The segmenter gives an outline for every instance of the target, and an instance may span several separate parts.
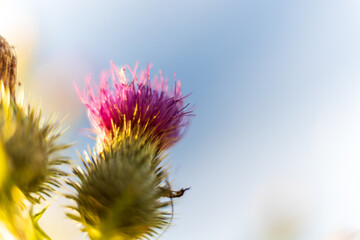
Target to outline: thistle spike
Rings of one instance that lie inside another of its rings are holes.
[[[100,239],[122,239],[126,240],[147,239],[159,230],[167,226],[171,217],[171,213],[166,211],[165,207],[169,205],[170,201],[162,198],[163,191],[161,187],[164,183],[167,173],[160,164],[159,156],[156,153],[156,149],[155,145],[147,143],[142,139],[136,139],[128,135],[116,144],[104,148],[103,152],[96,155],[85,155],[85,159],[82,159],[84,166],[84,171],[80,171],[74,168],[73,173],[77,176],[78,180],[71,180],[67,183],[74,188],[75,193],[66,195],[69,198],[75,200],[76,206],[69,207],[76,212],[67,214],[72,219],[79,222],[83,225],[83,231],[86,231],[91,239],[95,240]]]

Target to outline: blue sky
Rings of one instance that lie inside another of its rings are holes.
[[[192,94],[187,100],[194,104],[196,117],[194,117],[184,140],[171,150],[170,161],[175,186],[191,186],[193,189],[177,202],[175,223],[162,239],[176,240],[190,239],[267,240],[272,222],[294,222],[287,239],[322,239],[327,233],[343,228],[357,231],[360,230],[360,4],[356,1],[102,1],[68,0],[53,2],[46,0],[14,1],[0,0],[0,12],[19,11],[20,21],[10,16],[0,17],[0,34],[32,38],[27,74],[24,75],[25,87],[28,85],[35,96],[44,94],[43,106],[56,111],[60,107],[63,114],[80,113],[73,118],[70,116],[71,127],[67,139],[78,142],[76,148],[80,150],[94,144],[80,129],[89,127],[84,108],[77,102],[72,82],[82,83],[90,71],[95,82],[102,70],[108,68],[110,59],[118,65],[132,65],[139,61],[142,67],[148,62],[154,64],[153,70],[161,69],[170,78],[175,71],[182,81],[183,92]],[[50,231],[55,232],[57,223],[54,219],[62,214],[57,207],[48,214]],[[61,90],[63,97],[51,98],[51,95]],[[32,82],[28,84],[25,76],[29,76]],[[28,36],[29,27],[34,33]],[[71,153],[76,158],[75,149]]]

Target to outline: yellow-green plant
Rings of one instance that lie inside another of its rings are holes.
[[[69,207],[72,211],[67,213],[68,217],[80,223],[91,240],[125,240],[148,239],[157,235],[170,225],[173,214],[173,198],[182,196],[187,189],[173,191],[167,178],[169,174],[164,162],[166,151],[181,139],[192,111],[184,104],[185,98],[181,94],[180,81],[175,78],[175,89],[171,94],[161,73],[152,83],[150,77],[150,67],[138,74],[129,67],[118,69],[113,63],[111,70],[103,75],[98,98],[89,86],[88,93],[80,94],[80,98],[87,108],[89,117],[97,136],[97,148],[93,153],[89,152],[80,157],[83,163],[82,167],[73,166],[73,176],[68,176],[61,166],[66,166],[69,162],[62,152],[71,145],[58,143],[62,132],[60,123],[53,119],[45,120],[41,117],[41,111],[30,105],[25,105],[21,99],[16,97],[16,57],[13,49],[0,35],[0,197],[0,238],[9,238],[25,240],[51,239],[41,228],[38,222],[47,207],[37,213],[33,212],[33,207],[52,195],[61,185],[61,178],[66,177],[67,184],[72,187],[73,192],[64,195],[75,202]],[[126,79],[125,68],[132,74],[132,82]],[[113,77],[114,87],[107,85],[109,76]]]
[[[4,226],[13,235],[15,239],[44,239],[48,238],[38,225],[37,222],[43,211],[37,214],[33,214],[32,210],[32,206],[39,203],[53,192],[61,185],[59,177],[67,175],[59,166],[68,164],[68,159],[62,155],[62,151],[70,146],[67,144],[59,144],[58,139],[62,132],[59,128],[59,123],[54,120],[47,121],[41,118],[40,111],[36,110],[30,105],[25,105],[22,101],[15,98],[16,57],[14,57],[13,50],[5,40],[4,38],[0,37],[0,147],[0,163],[1,167],[0,174],[0,184],[1,188],[0,199],[0,225]]]

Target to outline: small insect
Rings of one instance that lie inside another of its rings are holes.
[[[186,191],[190,189],[190,187],[188,188],[181,188],[181,189],[177,191],[173,191],[171,188],[171,186],[168,180],[166,180],[165,183],[166,183],[166,187],[160,187],[160,188],[163,193],[163,197],[166,197],[171,199],[176,198],[182,197]]]
[[[163,193],[162,197],[163,196],[164,197],[170,198],[171,214],[171,219],[168,225],[156,239],[160,239],[163,235],[169,228],[172,222],[174,215],[174,209],[173,198],[178,198],[183,196],[186,191],[190,189],[190,187],[183,189],[185,188],[181,188],[181,189],[177,191],[173,191],[171,188],[171,187],[170,183],[168,179],[165,180],[165,186],[167,187],[160,187],[160,188]]]

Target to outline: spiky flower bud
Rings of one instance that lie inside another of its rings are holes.
[[[156,154],[156,150],[155,145],[147,143],[142,139],[138,139],[127,137],[117,144],[104,149],[100,155],[92,154],[88,157],[82,158],[84,169],[74,168],[73,171],[80,181],[70,181],[69,184],[76,190],[75,194],[67,196],[76,202],[76,206],[70,207],[78,213],[74,214],[68,214],[69,217],[81,223],[84,227],[83,231],[87,232],[91,239],[120,239],[125,240],[142,239],[146,239],[168,224],[170,213],[162,209],[168,205],[170,201],[163,201],[161,188],[159,187],[163,182],[166,176],[166,172],[160,164],[161,160]]]
[[[164,80],[160,70],[160,81],[157,75],[152,83],[150,79],[150,67],[142,71],[140,75],[136,74],[137,65],[133,71],[128,67],[119,69],[111,63],[111,70],[102,74],[99,95],[96,97],[90,85],[90,79],[88,79],[88,93],[79,93],[82,101],[87,108],[89,119],[102,138],[113,138],[114,131],[137,131],[142,137],[146,137],[151,141],[155,140],[160,150],[167,149],[176,143],[181,137],[187,124],[186,117],[191,115],[192,111],[187,109],[189,104],[184,105],[184,99],[186,98],[181,96],[181,86],[180,81],[175,78],[175,88],[171,95],[168,91],[168,83]],[[132,81],[128,82],[124,69],[128,69],[132,75]],[[108,81],[111,76],[114,85],[113,89],[109,86]]]
[[[9,45],[7,41],[0,34],[0,79],[2,79],[6,88],[9,88],[10,92],[10,94],[14,97],[15,93],[16,75],[17,60],[14,49],[13,47]]]
[[[55,121],[46,122],[42,122],[40,112],[33,111],[30,107],[26,108],[20,103],[16,103],[10,96],[9,89],[5,89],[4,85],[1,85],[0,108],[0,138],[2,141],[7,155],[9,176],[11,176],[11,180],[24,194],[30,201],[37,202],[46,195],[47,196],[60,184],[58,177],[66,174],[58,168],[58,165],[67,163],[67,159],[57,153],[69,146],[55,143],[62,133],[55,129],[59,126]]]

